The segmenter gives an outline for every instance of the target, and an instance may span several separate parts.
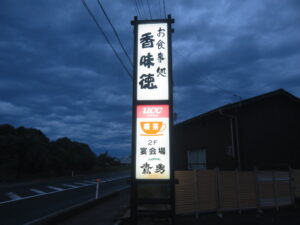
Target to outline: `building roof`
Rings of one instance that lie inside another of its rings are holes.
[[[239,107],[242,107],[251,103],[252,103],[267,99],[274,96],[279,95],[283,95],[300,104],[300,99],[285,90],[281,88],[280,89],[260,95],[243,100],[235,102],[236,103],[227,104],[223,106],[217,108],[189,119],[178,123],[175,125],[181,125],[189,123],[196,120],[210,115],[215,113],[219,113],[219,111],[231,109]]]

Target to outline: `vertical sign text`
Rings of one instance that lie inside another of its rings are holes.
[[[169,105],[138,105],[137,108],[136,133],[136,179],[170,179],[169,149]]]
[[[153,24],[139,24],[138,27],[137,50],[137,81],[136,85],[137,89],[137,100],[169,100],[169,86],[168,49],[168,23],[155,23]]]

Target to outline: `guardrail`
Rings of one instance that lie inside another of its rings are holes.
[[[41,218],[36,219],[36,220],[25,223],[24,225],[50,225],[55,224],[73,216],[77,214],[94,206],[115,196],[120,192],[124,190],[129,188],[129,184],[127,187],[124,187],[116,191],[101,197],[100,199],[96,199],[90,200],[80,204],[75,205],[71,207],[58,211],[54,213]]]
[[[84,188],[95,185],[99,185],[103,184],[105,185],[111,183],[117,182],[122,180],[126,180],[126,181],[131,177],[129,176],[122,176],[124,177],[119,177],[103,180],[97,183],[95,178],[95,182],[91,183],[79,183],[79,181],[73,182],[74,185],[69,185],[68,188],[57,190],[52,191],[50,192],[40,193],[33,195],[25,197],[0,202],[0,205],[5,204],[11,203],[13,202],[25,200],[33,198],[36,198],[48,195],[52,195],[58,193],[72,190],[77,189]],[[75,184],[80,186],[74,186]],[[100,191],[102,190],[97,189]]]

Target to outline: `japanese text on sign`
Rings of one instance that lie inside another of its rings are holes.
[[[137,55],[137,100],[169,100],[169,89],[168,46],[168,27],[167,23],[159,23],[155,24],[138,24]]]
[[[170,179],[169,150],[169,105],[138,105],[137,108],[136,138],[136,179]]]

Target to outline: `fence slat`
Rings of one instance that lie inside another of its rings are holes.
[[[296,198],[300,198],[300,170],[293,170],[293,178],[294,182],[295,196]]]
[[[219,171],[219,169],[213,170],[189,171],[175,171],[175,177],[180,182],[175,186],[176,202],[176,214],[186,214],[195,213],[196,218],[200,212],[217,211],[219,216],[224,211],[228,211],[248,209],[252,209],[257,208],[258,210],[269,207],[278,207],[286,205],[290,205],[294,203],[294,196],[300,196],[300,170],[280,171],[257,171],[256,169],[253,171]],[[290,186],[294,183],[294,189]]]
[[[214,170],[202,170],[197,172],[197,176],[198,186],[197,184],[198,190],[198,201],[199,207],[198,207],[200,212],[207,211],[213,211],[217,210],[217,194],[216,196],[217,189],[217,185],[215,177],[216,175]]]

